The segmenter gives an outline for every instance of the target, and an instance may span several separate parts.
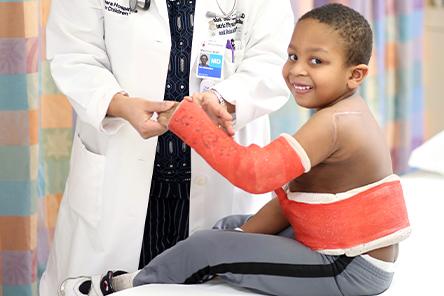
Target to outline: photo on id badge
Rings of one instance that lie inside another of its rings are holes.
[[[223,62],[224,56],[223,56],[226,44],[226,40],[207,40],[202,42],[199,50],[197,71],[196,76],[201,78],[205,78],[222,79],[222,72]]]

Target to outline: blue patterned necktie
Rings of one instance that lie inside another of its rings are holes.
[[[183,97],[189,95],[189,72],[194,20],[195,0],[180,0],[172,1],[167,1],[172,44],[164,97],[165,100],[182,101]],[[191,152],[189,147],[175,135],[169,131],[159,137],[158,141],[154,166],[153,179],[159,181],[166,183],[181,183],[190,182],[191,174]]]

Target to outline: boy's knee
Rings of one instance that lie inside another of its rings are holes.
[[[238,227],[240,227],[252,217],[252,215],[232,215],[225,217],[216,222],[216,223],[213,227],[213,229],[227,229],[232,230]]]

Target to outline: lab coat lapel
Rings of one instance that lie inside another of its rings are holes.
[[[152,2],[154,2],[159,13],[159,14],[163,19],[169,28],[169,20],[167,7],[166,2],[165,0],[155,0]]]

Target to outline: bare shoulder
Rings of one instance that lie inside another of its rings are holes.
[[[391,167],[390,152],[383,132],[373,116],[365,101],[357,95],[350,100],[345,100],[316,112],[307,123],[306,131],[300,135],[296,132],[295,137],[300,136],[300,141],[309,156],[312,166],[311,171],[293,181],[292,191],[323,192],[337,193],[342,192],[377,181],[391,174]]]
[[[331,158],[340,163],[346,163],[350,171],[355,171],[355,175],[359,175],[359,170],[366,166],[367,175],[361,177],[364,183],[370,179],[377,180],[391,173],[391,167],[390,152],[385,135],[366,103],[360,96],[356,96],[351,100],[338,105],[333,114],[335,130],[335,140],[337,149]]]
[[[381,131],[380,128],[367,104],[362,97],[356,94],[348,99],[342,101],[330,108],[330,112],[332,113],[333,121],[338,132],[345,132],[350,133],[355,136],[357,136],[352,133],[355,132],[360,133],[369,131],[374,130],[375,133]]]
[[[368,120],[373,124],[374,119],[369,108],[363,98],[356,94],[351,97],[341,101],[331,106],[317,110],[309,120],[306,125],[311,131],[316,130],[323,132],[332,132],[337,136],[337,132],[358,129],[360,127],[365,128],[365,124]],[[353,123],[357,123],[358,125],[354,127]]]

